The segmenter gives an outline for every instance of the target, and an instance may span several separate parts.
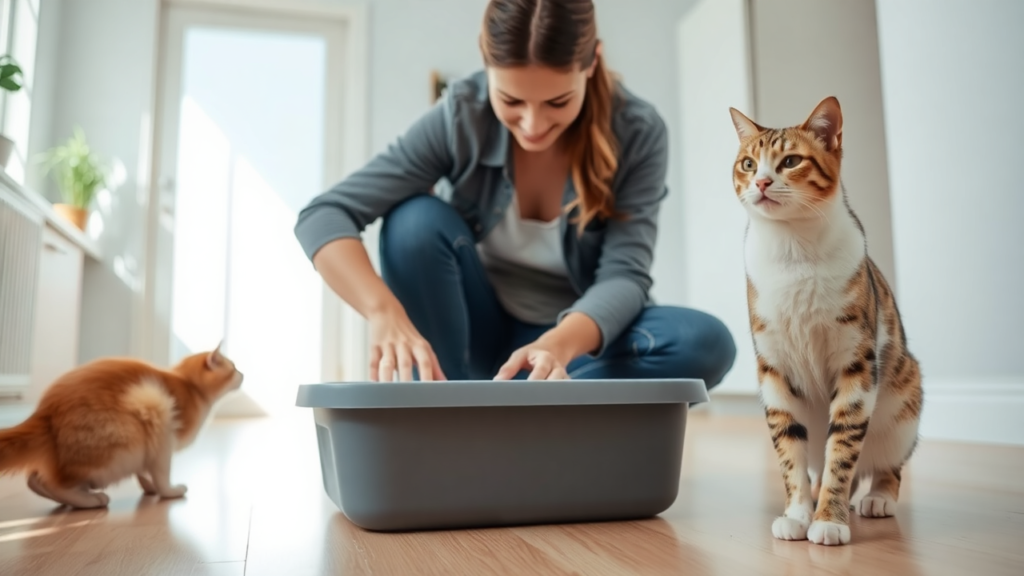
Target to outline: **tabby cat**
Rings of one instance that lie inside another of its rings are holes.
[[[923,397],[919,364],[907,348],[903,325],[890,287],[867,252],[864,228],[849,206],[840,179],[842,152],[842,113],[836,97],[823,99],[802,124],[780,129],[764,128],[730,107],[740,144],[733,171],[734,190],[749,216],[744,248],[750,325],[756,354],[760,395],[783,477],[787,496],[784,514],[771,527],[775,538],[836,545],[850,542],[850,501],[860,479],[871,476],[870,492],[859,502],[859,513],[866,517],[886,517],[895,514],[903,466],[916,446]]]

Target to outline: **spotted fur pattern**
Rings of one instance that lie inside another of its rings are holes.
[[[910,351],[892,290],[867,252],[864,228],[848,204],[840,179],[842,152],[842,113],[837,99],[823,99],[803,124],[781,129],[762,128],[734,108],[730,111],[741,143],[733,171],[734,190],[749,216],[745,245],[749,318],[756,356],[760,395],[779,462],[787,495],[784,513],[772,526],[774,537],[790,540],[808,539],[817,544],[836,545],[850,542],[850,501],[859,479],[871,477],[870,490],[858,505],[861,516],[882,517],[895,514],[902,468],[916,446],[922,402],[921,370]]]

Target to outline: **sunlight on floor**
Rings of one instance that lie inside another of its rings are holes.
[[[86,520],[75,523],[19,532],[10,534],[0,535],[0,543],[26,539],[31,538],[50,535],[67,529],[81,527],[92,523],[92,520]]]

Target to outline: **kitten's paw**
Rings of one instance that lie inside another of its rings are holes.
[[[846,525],[820,520],[812,522],[807,532],[809,540],[815,544],[832,545],[846,544],[850,542],[850,527]]]
[[[783,540],[806,540],[809,523],[803,520],[783,516],[775,519],[772,526],[772,533],[775,538]]]
[[[161,498],[168,499],[180,498],[184,496],[187,491],[187,487],[184,485],[175,485],[177,486],[172,486],[166,489],[160,494]]]
[[[102,492],[91,492],[82,490],[76,494],[65,503],[75,508],[82,509],[90,509],[103,508],[108,506],[110,499],[108,495]]]
[[[158,494],[158,491],[151,479],[147,475],[143,474],[137,475],[137,479],[145,494],[148,495],[154,495]]]
[[[897,505],[896,501],[887,495],[881,494],[868,494],[861,500],[859,511],[860,515],[866,517],[889,517],[895,515]]]
[[[52,500],[56,500],[52,494],[43,483],[41,478],[37,472],[33,472],[28,478],[27,483],[28,487],[35,493],[40,496]]]

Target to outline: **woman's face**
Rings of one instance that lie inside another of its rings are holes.
[[[562,71],[535,65],[522,67],[488,67],[489,95],[493,109],[500,120],[510,131],[524,150],[532,152],[544,151],[557,141],[559,137],[576,119],[584,102],[587,80],[593,73],[593,66],[583,70]]]

